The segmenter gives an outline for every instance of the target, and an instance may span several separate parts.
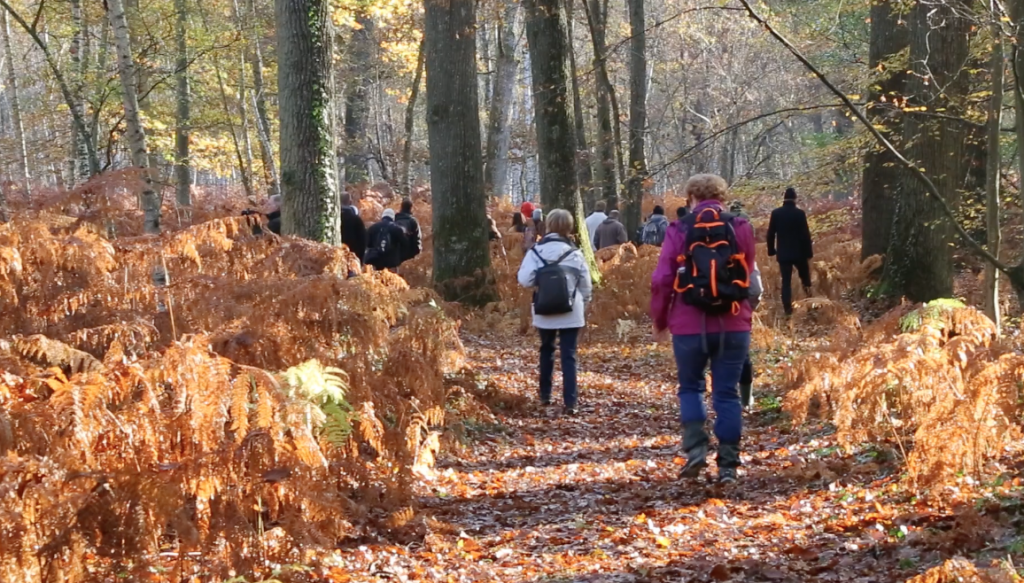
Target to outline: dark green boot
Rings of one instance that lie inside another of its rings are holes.
[[[752,384],[740,384],[739,389],[741,401],[741,406],[745,409],[749,411],[753,410]]]
[[[718,481],[721,483],[735,483],[738,479],[738,468],[741,464],[740,455],[740,447],[739,443],[719,443],[717,459],[717,463],[719,468]]]
[[[709,438],[704,428],[704,422],[693,422],[684,424],[682,445],[687,457],[687,461],[680,473],[680,478],[695,478],[700,476],[702,470],[707,467],[707,459]]]

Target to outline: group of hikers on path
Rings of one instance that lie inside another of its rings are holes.
[[[749,355],[752,316],[762,297],[761,275],[755,260],[755,230],[738,200],[727,209],[728,184],[719,176],[704,174],[691,177],[684,188],[690,206],[677,209],[677,220],[670,223],[658,206],[636,237],[640,243],[661,246],[658,264],[652,276],[650,314],[656,341],[671,340],[677,368],[682,446],[687,458],[680,477],[695,478],[707,467],[710,445],[705,404],[706,372],[710,366],[712,402],[716,415],[713,432],[717,440],[718,481],[732,483],[739,478],[744,409],[752,406],[753,371]],[[534,206],[525,202],[512,228],[523,231],[525,256],[518,272],[518,283],[533,290],[532,321],[540,336],[539,395],[542,406],[551,405],[557,340],[563,377],[563,412],[572,417],[578,413],[577,348],[580,333],[586,324],[586,305],[592,300],[593,288],[590,271],[582,252],[573,244],[574,220],[569,210],[553,209],[542,224]],[[792,314],[792,271],[795,266],[806,291],[811,287],[809,262],[813,255],[811,237],[805,211],[798,208],[796,190],[787,188],[782,206],[771,212],[767,243],[769,256],[777,257],[782,275],[782,299],[787,316]],[[604,204],[599,202],[585,224],[596,249],[625,243],[629,238],[615,211],[606,214]],[[538,233],[535,239],[525,240],[531,229]]]

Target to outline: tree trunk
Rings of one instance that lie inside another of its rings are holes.
[[[282,205],[282,233],[333,244],[340,244],[340,206],[335,183],[331,121],[332,22],[330,16],[330,0],[276,0],[278,75],[280,111],[280,136]]]
[[[399,189],[407,196],[411,190],[411,183],[410,172],[412,152],[412,145],[415,127],[415,110],[420,91],[425,64],[425,50],[424,43],[421,39],[417,60],[417,64],[408,102],[406,108],[404,124],[405,138],[403,148]]]
[[[577,180],[584,202],[585,209],[592,209],[597,200],[598,194],[594,189],[593,182],[593,170],[591,164],[591,153],[587,142],[585,121],[579,82],[576,57],[573,41],[574,37],[574,20],[573,7],[575,0],[569,0],[566,5],[567,21],[567,31],[570,71],[571,87],[573,98],[573,104],[576,148]]]
[[[508,197],[508,153],[511,141],[511,131],[510,118],[519,63],[516,58],[519,25],[520,5],[519,0],[508,0],[504,13],[504,19],[500,26],[495,27],[498,36],[497,55],[489,113],[486,149],[485,188],[489,194],[503,198]]]
[[[188,46],[187,41],[188,15],[186,0],[175,0],[176,22],[175,36],[177,53],[176,72],[176,112],[175,149],[176,203],[178,207],[189,209],[191,205],[191,173],[190,150],[191,96],[190,91]]]
[[[233,118],[233,113],[219,57],[216,53],[212,57],[215,74],[218,84],[222,105],[232,139],[238,169],[246,197],[250,199],[254,198],[254,194],[249,167],[246,162],[247,158],[243,148],[243,139],[240,134]]]
[[[424,42],[427,91],[427,119],[431,169],[433,224],[433,280],[444,299],[481,306],[496,299],[496,291],[490,269],[487,216],[482,164],[475,35],[475,0],[425,0]]]
[[[1000,210],[1001,155],[1000,151],[1004,72],[1005,64],[1002,41],[1002,32],[996,2],[992,0],[991,13],[994,22],[992,26],[993,40],[991,63],[991,74],[992,94],[989,107],[987,135],[988,154],[987,158],[986,209],[986,226],[989,251],[995,256],[999,256],[1001,243]],[[986,263],[985,274],[985,312],[991,318],[998,328],[1001,324],[999,296],[999,272],[991,263]]]
[[[638,229],[641,221],[644,186],[648,174],[645,150],[647,116],[646,107],[648,84],[644,0],[627,0],[631,34],[631,55],[629,67],[630,78],[629,167],[627,181],[627,198],[624,216],[624,224],[631,237]]]
[[[1018,174],[1022,177],[1018,194],[1019,199],[1018,204],[1024,205],[1024,0],[1010,0],[1008,4],[1015,31],[1015,42],[1013,43],[1011,64],[1013,71],[1013,87],[1015,110],[1015,122],[1018,158]]]
[[[160,233],[161,198],[154,188],[152,176],[149,170],[149,159],[146,143],[146,137],[139,113],[138,97],[136,87],[135,65],[132,53],[129,31],[122,0],[107,0],[108,16],[114,37],[123,96],[124,116],[126,127],[126,135],[133,163],[140,171],[140,177],[143,181],[143,190],[140,198],[144,217],[144,226],[146,234],[156,234]]]
[[[243,54],[239,60],[239,83],[237,95],[238,107],[241,125],[240,132],[242,140],[244,159],[244,171],[249,184],[247,192],[251,197],[256,193],[253,184],[253,154],[249,123],[248,94],[246,79],[246,60]]]
[[[535,106],[535,116],[540,172],[540,190],[542,204],[549,209],[564,208],[576,211],[574,195],[578,195],[575,172],[575,133],[568,92],[568,46],[565,17],[560,0],[527,0],[524,5],[526,12],[526,28],[530,54],[531,73]]]
[[[569,51],[565,15],[560,0],[527,0],[524,4],[532,80],[540,178],[541,202],[549,209],[560,208],[568,210],[574,216],[577,241],[591,268],[591,273],[596,282],[600,276],[597,269],[590,238],[585,227],[585,211],[576,180],[575,134],[568,84],[568,55]]]
[[[909,33],[905,23],[901,24],[900,3],[894,0],[883,0],[872,4],[870,9],[871,27],[869,62],[871,71],[880,71],[880,75],[870,85],[866,112],[872,121],[895,144],[900,144],[901,112],[893,104],[894,99],[903,97],[908,77],[906,66],[901,63],[889,64],[894,57],[909,46]],[[862,186],[862,259],[887,253],[895,214],[898,182],[904,171],[890,152],[871,143],[865,156]]]
[[[31,192],[27,148],[21,114],[21,106],[19,94],[19,84],[13,52],[11,46],[10,36],[9,17],[7,11],[3,11],[2,37],[4,55],[7,65],[6,69],[7,75],[7,88],[11,111],[11,118],[15,141],[17,161],[18,179],[19,184],[24,191],[24,196],[28,198]]]
[[[86,114],[84,94],[85,72],[86,61],[83,57],[83,53],[87,44],[85,23],[81,4],[81,0],[71,0],[71,11],[73,32],[70,50],[71,64],[71,80],[74,104],[79,118],[84,119]],[[84,182],[90,178],[87,145],[88,136],[82,136],[78,132],[72,131],[72,145],[70,165],[70,185],[76,185]],[[74,121],[72,116],[72,130],[74,129]]]
[[[345,119],[344,123],[345,139],[344,149],[346,184],[366,183],[370,178],[369,165],[371,159],[368,135],[368,121],[370,109],[370,88],[373,78],[372,72],[375,62],[376,45],[373,19],[366,15],[358,15],[357,22],[360,26],[352,31],[352,39],[349,44],[349,70],[346,96]]]
[[[90,175],[97,175],[100,171],[99,162],[94,145],[88,138],[89,134],[84,117],[80,115],[74,106],[73,92],[57,61],[49,50],[49,46],[33,25],[27,21],[5,0],[0,0],[0,6],[4,11],[5,22],[9,14],[32,39],[42,52],[48,67],[58,85],[65,103],[71,112],[75,131],[86,138],[89,160]],[[4,26],[4,33],[8,40],[7,44],[9,49],[9,26]]]
[[[952,295],[953,273],[952,252],[954,240],[953,227],[943,214],[939,202],[931,199],[918,179],[902,172],[896,191],[900,192],[889,248],[884,283],[889,293],[916,301],[928,301]],[[963,65],[968,61],[971,24],[962,14],[969,13],[971,0],[955,0],[947,4],[937,5],[919,3],[910,11],[910,68],[913,72],[908,81],[907,96],[913,96],[908,105],[912,107],[926,105],[932,111],[943,111],[956,118],[964,111],[964,98],[969,91],[968,73]],[[959,202],[958,189],[965,179],[964,145],[968,136],[966,125],[956,120],[927,116],[910,115],[904,118],[905,155],[929,174],[944,198],[955,208]],[[942,51],[931,50],[941,45]]]
[[[612,88],[605,64],[606,48],[607,3],[602,4],[602,0],[582,0],[587,14],[594,54],[594,64],[597,80],[597,148],[599,160],[597,177],[603,191],[603,198],[608,201],[611,208],[618,208],[618,186],[615,131],[618,120],[613,118],[612,97]]]
[[[264,69],[258,13],[256,9],[255,0],[248,0],[247,5],[249,17],[252,23],[250,29],[250,48],[249,57],[253,80],[255,116],[260,147],[261,160],[263,167],[265,183],[271,196],[280,194],[277,170],[272,147],[272,135],[270,121],[267,111]]]

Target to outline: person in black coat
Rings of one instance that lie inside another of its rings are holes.
[[[407,198],[402,200],[400,212],[394,218],[396,223],[404,229],[406,240],[406,245],[402,255],[402,262],[410,260],[414,258],[420,254],[422,250],[422,241],[420,229],[418,222],[412,214],[413,202],[411,199]]]
[[[786,189],[783,205],[772,212],[767,235],[768,255],[777,257],[782,277],[782,300],[786,315],[792,315],[792,270],[796,268],[805,291],[810,294],[811,281],[809,260],[813,258],[812,240],[805,211],[797,207],[797,192],[791,187]]]
[[[359,214],[358,208],[353,205],[351,195],[345,192],[342,196],[342,243],[348,246],[351,251],[361,260],[363,260],[367,245],[367,230],[365,224]]]
[[[368,245],[364,257],[364,263],[370,265],[379,270],[396,270],[403,261],[402,255],[406,245],[406,231],[395,222],[395,213],[393,209],[386,209],[381,220],[368,229]]]

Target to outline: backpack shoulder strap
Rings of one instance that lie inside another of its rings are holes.
[[[574,247],[570,246],[571,247],[554,262],[555,266],[559,264],[572,254],[578,250]]]
[[[547,267],[550,263],[543,258],[540,254],[537,248],[540,244],[532,246],[531,250],[541,262],[543,267]]]

